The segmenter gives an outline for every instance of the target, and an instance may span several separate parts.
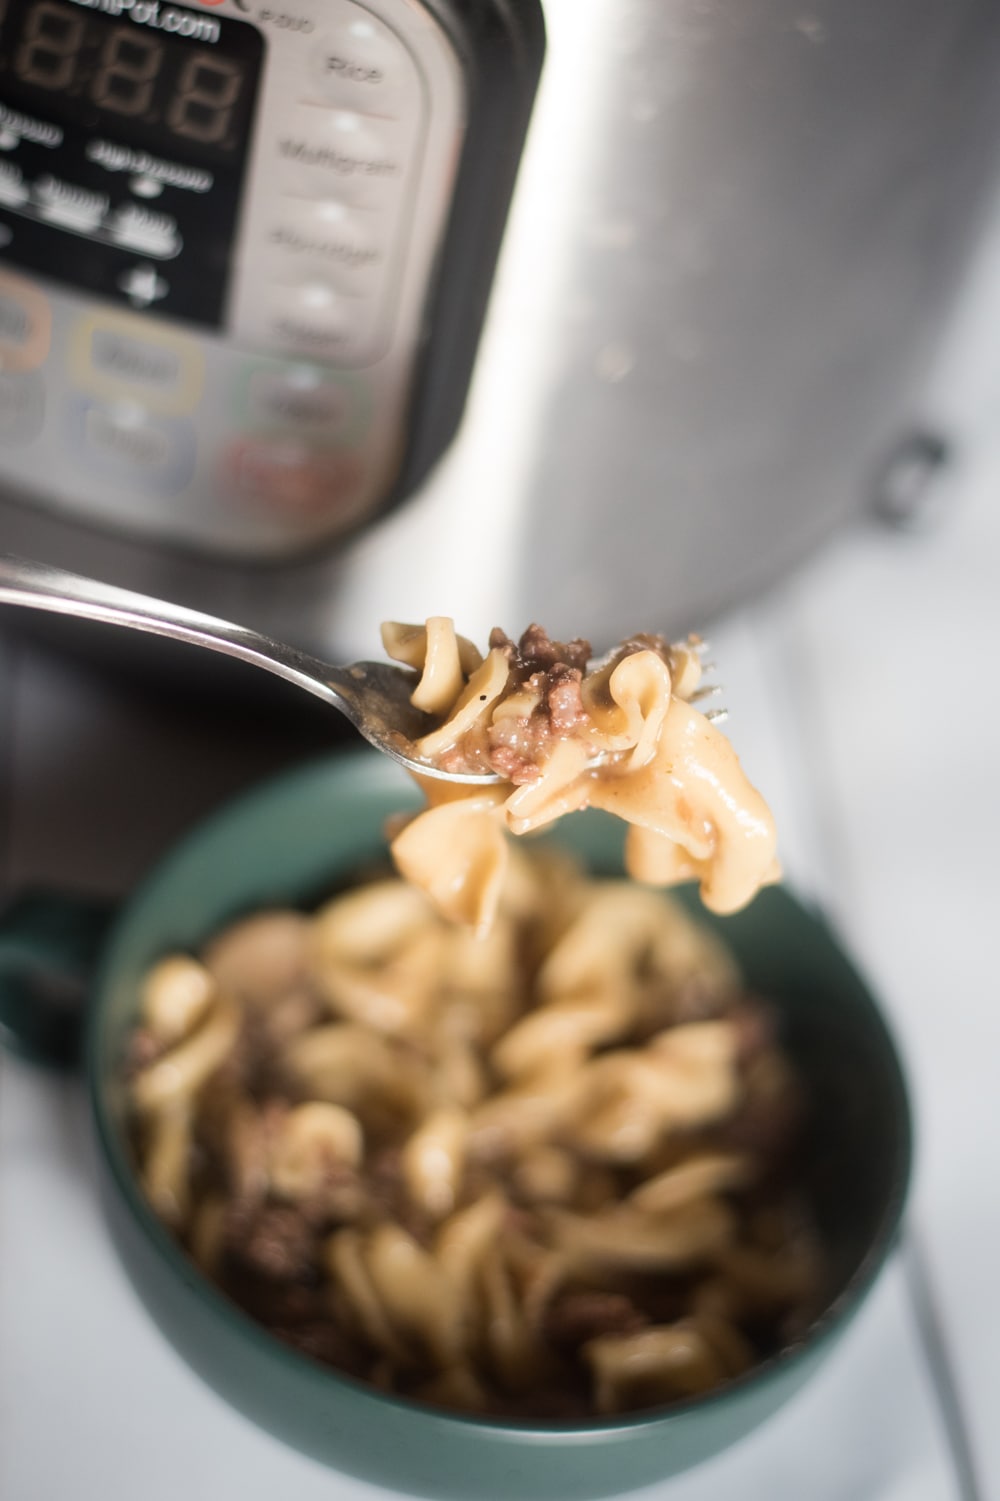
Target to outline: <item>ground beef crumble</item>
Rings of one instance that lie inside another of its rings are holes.
[[[529,714],[504,717],[490,725],[487,736],[487,758],[491,768],[516,785],[535,780],[557,741],[569,737],[588,722],[581,695],[582,678],[591,652],[590,643],[580,637],[568,643],[554,642],[540,625],[531,625],[516,644],[497,627],[490,635],[490,648],[505,650],[509,660],[513,690],[527,689],[537,700]]]
[[[558,1349],[574,1349],[594,1338],[607,1334],[621,1335],[634,1333],[648,1324],[649,1320],[628,1297],[622,1294],[594,1290],[565,1293],[554,1301],[547,1314],[545,1324],[545,1334]]]
[[[522,682],[538,671],[547,672],[559,665],[575,668],[582,674],[591,656],[591,643],[583,638],[575,638],[568,643],[553,641],[544,628],[537,624],[532,624],[525,631],[516,644],[501,628],[494,628],[489,637],[490,649],[502,648],[506,653],[513,673],[518,682]]]
[[[227,1242],[230,1253],[256,1274],[279,1281],[291,1281],[310,1278],[317,1258],[317,1237],[315,1229],[296,1206],[268,1203],[259,1207],[255,1213],[230,1213],[227,1217]]]

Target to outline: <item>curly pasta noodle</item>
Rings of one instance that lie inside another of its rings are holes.
[[[539,626],[530,626],[517,644],[495,629],[485,658],[443,617],[431,617],[423,627],[390,622],[382,626],[385,651],[420,674],[411,701],[442,722],[415,744],[420,756],[443,769],[493,771],[504,779],[496,786],[457,785],[417,775],[428,806],[398,833],[391,847],[396,866],[409,882],[427,892],[440,911],[453,920],[486,931],[496,911],[507,855],[506,832],[526,835],[585,805],[605,809],[629,824],[625,864],[632,877],[656,886],[697,879],[705,905],[724,914],[745,905],[762,885],[779,877],[773,819],[762,797],[746,779],[731,744],[696,706],[703,672],[696,638],[675,645],[655,636],[637,636],[594,665],[587,641],[553,642]]]
[[[731,956],[671,898],[621,882],[586,878],[556,850],[512,849],[489,938],[481,942],[441,917],[427,897],[395,878],[375,879],[339,894],[312,915],[272,910],[236,922],[197,955],[167,955],[147,974],[127,1062],[137,1174],[151,1205],[209,1277],[283,1342],[380,1388],[447,1407],[509,1416],[564,1420],[663,1404],[714,1388],[793,1337],[809,1318],[820,1289],[820,1257],[791,1183],[799,1095],[762,1003],[747,997]]]

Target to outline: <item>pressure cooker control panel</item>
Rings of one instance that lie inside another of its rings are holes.
[[[194,7],[153,0],[0,0],[0,484],[26,499],[95,523],[224,555],[280,557],[354,525],[379,504],[400,462],[406,418],[466,124],[466,86],[458,54],[442,26],[418,0],[228,0]]]

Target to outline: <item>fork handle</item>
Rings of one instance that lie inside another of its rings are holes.
[[[101,582],[49,565],[0,553],[0,604],[18,605],[119,626],[196,645],[261,667],[330,702],[343,712],[348,712],[344,698],[328,679],[329,664],[294,647],[247,628],[198,611]]]

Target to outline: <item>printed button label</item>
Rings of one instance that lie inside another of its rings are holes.
[[[347,271],[362,272],[378,266],[383,256],[382,248],[365,235],[362,226],[338,204],[323,203],[303,213],[289,213],[268,232],[267,243],[292,259],[302,256],[339,267]]]
[[[124,205],[111,217],[108,227],[111,239],[119,245],[159,259],[170,259],[179,254],[182,244],[176,221],[172,216],[135,205]]]
[[[290,520],[319,520],[345,527],[360,519],[368,505],[362,486],[365,470],[356,454],[333,449],[317,450],[304,443],[249,439],[238,442],[231,451],[227,466],[230,479],[242,501],[285,516]]]
[[[152,494],[172,495],[185,488],[193,477],[196,445],[194,428],[189,419],[161,419],[137,401],[112,402],[107,404],[78,399],[72,404],[71,415],[77,447],[93,467],[111,481],[132,486]]]
[[[285,370],[259,369],[252,372],[249,381],[249,393],[252,412],[266,421],[340,432],[348,421],[355,403],[354,395],[342,385],[307,367],[296,369]]]
[[[70,370],[76,385],[108,398],[134,399],[137,388],[144,404],[161,415],[173,415],[192,410],[201,396],[204,372],[202,351],[193,340],[168,330],[154,329],[148,320],[123,314],[87,314],[74,327],[70,350]]]
[[[136,339],[113,328],[98,328],[93,331],[91,343],[91,361],[95,369],[123,381],[148,386],[169,388],[177,385],[181,374],[181,363],[176,350]]]
[[[324,29],[313,42],[311,52],[313,81],[323,97],[338,102],[357,102],[359,109],[366,103],[383,111],[395,105],[399,108],[409,99],[416,76],[414,63],[398,37],[370,14],[357,7],[351,7],[343,18]]]
[[[35,190],[39,217],[49,222],[61,225],[79,232],[91,232],[101,225],[109,205],[108,197],[77,185],[69,183],[47,174],[36,183]]]
[[[394,120],[377,120],[358,112],[315,105],[301,107],[273,143],[284,192],[310,197],[347,195],[351,201],[382,201],[400,190],[415,131]]]

